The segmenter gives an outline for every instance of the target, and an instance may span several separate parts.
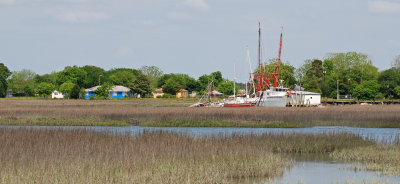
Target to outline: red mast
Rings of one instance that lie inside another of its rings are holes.
[[[278,79],[279,75],[279,71],[281,59],[282,44],[283,30],[283,26],[282,28],[280,38],[280,43],[279,52],[277,65],[275,77],[274,82],[274,87],[277,87],[276,84],[277,81],[279,83]]]
[[[259,24],[259,47],[258,51],[259,59],[258,57],[259,63],[258,79],[259,77],[258,81],[259,79],[258,91],[262,91],[263,89],[262,80],[263,80],[261,59],[261,30],[260,21]]]
[[[282,45],[283,29],[282,27],[282,29],[280,37],[280,45],[279,49],[278,60],[276,66],[274,63],[272,66],[272,70],[264,72],[263,70],[263,66],[261,60],[261,26],[259,22],[259,31],[258,29],[259,35],[259,39],[258,44],[259,47],[258,51],[259,57],[258,56],[259,64],[259,68],[257,73],[253,73],[254,76],[253,81],[254,83],[254,79],[258,79],[258,83],[257,88],[258,92],[263,91],[272,86],[272,84],[270,84],[270,82],[272,83],[273,82],[273,87],[278,87],[279,81],[278,82],[280,64],[281,60]],[[260,93],[258,93],[259,97]]]

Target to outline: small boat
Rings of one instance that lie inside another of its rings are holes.
[[[251,107],[256,106],[257,100],[258,98],[239,97],[238,97],[233,100],[229,101],[225,101],[224,103],[224,107]]]

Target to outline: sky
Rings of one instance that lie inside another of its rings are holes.
[[[130,68],[139,68],[144,65],[156,65],[166,73],[184,73],[196,78],[219,70],[225,78],[232,80],[235,76],[239,82],[248,80],[249,66],[246,60],[246,48],[249,48],[253,69],[257,65],[258,33],[258,23],[261,22],[263,60],[267,60],[278,56],[280,30],[283,26],[283,51],[282,60],[298,68],[305,60],[316,58],[323,59],[329,53],[354,51],[367,54],[380,71],[389,68],[395,57],[400,54],[400,0],[283,0],[279,1],[271,0],[0,0],[0,63],[4,63],[12,71],[29,69],[39,74],[62,70],[66,66],[94,65],[107,69],[123,67]]]

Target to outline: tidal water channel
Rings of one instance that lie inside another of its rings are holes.
[[[266,180],[261,178],[252,180],[245,183],[256,183],[299,184],[319,184],[326,183],[330,184],[343,183],[389,183],[400,184],[400,177],[388,176],[375,172],[366,171],[363,167],[354,163],[345,163],[332,160],[327,155],[308,155],[304,156],[292,155],[284,155],[289,159],[294,161],[293,165],[290,169],[286,169],[282,177],[278,177]],[[22,128],[45,129],[86,129],[103,132],[101,131],[115,132],[125,134],[136,135],[143,132],[152,132],[163,131],[188,135],[193,137],[228,136],[237,134],[241,135],[252,134],[259,135],[265,133],[335,133],[346,132],[359,135],[366,139],[370,139],[382,144],[389,144],[400,137],[400,128],[365,128],[343,127],[336,126],[332,127],[291,128],[198,128],[166,127],[141,127],[137,126],[125,127],[63,127],[41,126],[23,126]],[[20,126],[0,126],[0,128],[21,128]]]

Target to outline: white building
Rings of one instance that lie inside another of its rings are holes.
[[[321,94],[319,93],[304,91],[292,91],[290,100],[289,105],[296,106],[317,106],[321,104]]]
[[[64,97],[64,95],[60,92],[55,90],[54,92],[53,90],[53,93],[51,95],[53,99],[55,98],[59,99],[63,99]]]

